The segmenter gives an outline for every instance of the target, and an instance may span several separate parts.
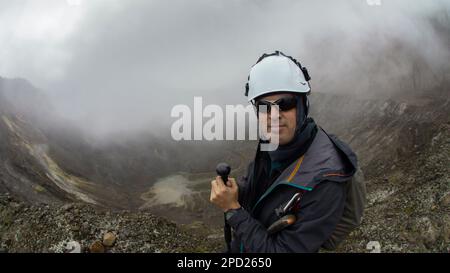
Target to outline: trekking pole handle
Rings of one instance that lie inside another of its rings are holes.
[[[221,178],[225,184],[225,186],[228,179],[228,175],[230,174],[231,168],[227,163],[219,163],[216,167],[216,172]],[[224,237],[226,244],[227,249],[227,253],[231,253],[231,242],[232,238],[231,231],[231,227],[227,221],[226,217],[226,213],[224,213]]]
[[[222,179],[225,184],[228,180],[228,175],[230,174],[231,168],[227,163],[219,163],[216,168],[216,172]]]

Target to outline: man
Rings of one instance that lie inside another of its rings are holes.
[[[225,185],[219,175],[212,183],[210,201],[225,212],[226,220],[233,230],[233,239],[229,252],[317,252],[322,246],[338,244],[332,240],[332,236],[343,216],[348,191],[346,185],[351,180],[357,169],[357,158],[348,146],[316,125],[313,119],[308,116],[309,103],[306,95],[310,92],[308,71],[301,64],[291,57],[277,51],[271,55],[264,54],[252,68],[246,88],[246,95],[256,108],[258,119],[267,119],[269,136],[278,133],[279,145],[275,151],[261,151],[261,139],[254,160],[249,166],[247,175],[238,183],[231,177]],[[279,126],[272,128],[270,120],[273,115],[278,116]]]

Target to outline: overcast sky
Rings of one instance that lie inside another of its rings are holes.
[[[373,61],[383,57],[383,50],[395,41],[408,45],[411,50],[416,50],[433,69],[449,64],[448,45],[433,32],[424,18],[437,13],[449,15],[450,1],[434,1],[380,0],[381,5],[369,5],[377,0],[321,1],[278,0],[274,1],[252,0],[76,0],[0,0],[0,75],[4,77],[23,77],[47,92],[63,115],[79,122],[86,128],[95,128],[100,134],[114,130],[131,130],[170,121],[170,111],[173,105],[180,103],[192,105],[194,95],[204,96],[208,103],[246,103],[243,87],[250,68],[262,53],[280,50],[295,57],[308,67],[312,76],[313,91],[332,92],[338,89],[352,89],[366,91],[367,83],[362,80],[357,81],[346,71],[361,70],[363,59],[369,56]],[[396,61],[392,68],[391,77],[399,76],[410,68],[408,62]],[[385,75],[374,75],[382,82],[389,78]],[[162,129],[170,130],[169,124]]]

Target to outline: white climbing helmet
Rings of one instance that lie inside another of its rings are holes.
[[[299,62],[290,56],[287,56],[279,51],[275,51],[275,53],[262,55],[257,62],[251,69],[246,86],[246,94],[249,102],[262,95],[275,92],[293,92],[307,94],[310,92],[311,88],[309,83],[310,77],[306,68],[301,66]]]

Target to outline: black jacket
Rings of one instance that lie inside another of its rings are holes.
[[[228,221],[233,230],[233,238],[231,246],[231,252],[317,252],[330,236],[342,215],[346,197],[345,184],[355,173],[357,166],[357,160],[356,156],[347,145],[331,135],[327,135],[323,129],[319,129],[311,145],[305,154],[287,167],[255,204],[249,205],[247,198],[251,183],[259,183],[253,179],[255,162],[249,165],[247,176],[238,180],[239,190],[239,201],[242,207]],[[269,235],[266,229],[279,218],[274,210],[287,202],[298,191],[304,191],[303,197],[300,202],[300,208],[296,215],[298,220],[292,225],[277,233]]]

